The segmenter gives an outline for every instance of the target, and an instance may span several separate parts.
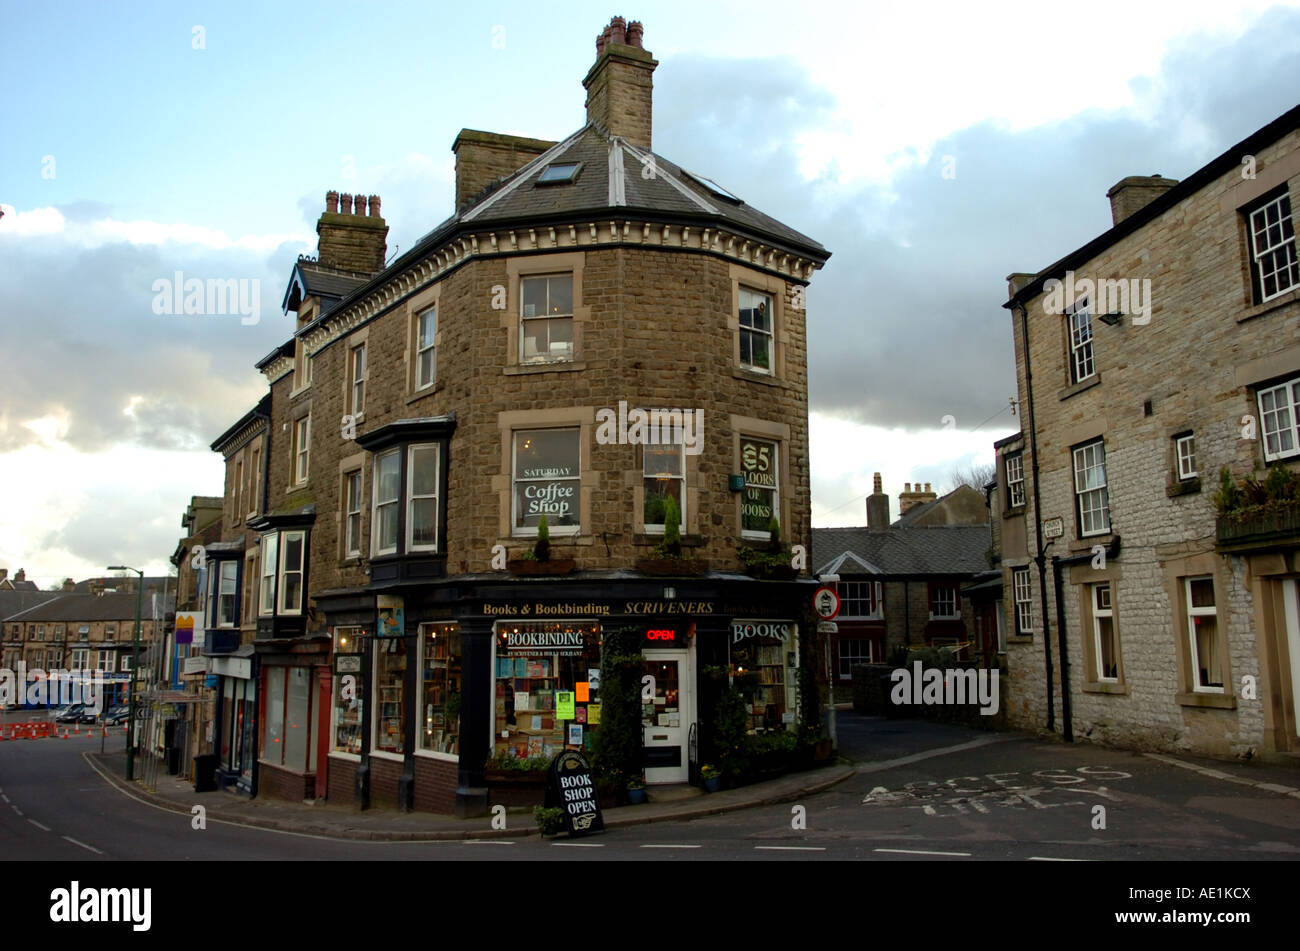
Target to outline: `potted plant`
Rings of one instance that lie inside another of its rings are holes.
[[[545,514],[539,519],[537,539],[532,550],[525,553],[518,558],[508,560],[508,567],[512,574],[527,575],[561,575],[570,573],[577,563],[571,558],[551,559],[551,547],[548,524]]]
[[[628,779],[626,788],[629,805],[641,804],[647,802],[647,794],[645,788],[644,782],[639,776],[633,776]]]
[[[704,789],[707,793],[713,793],[719,791],[721,784],[721,774],[718,768],[710,764],[706,764],[701,767],[700,773],[702,785]]]
[[[739,559],[745,572],[752,577],[760,579],[783,580],[794,579],[797,575],[797,571],[791,564],[793,554],[781,540],[779,519],[771,517],[768,528],[770,539],[766,548],[754,548],[747,546],[740,546],[737,551]]]
[[[547,807],[539,805],[534,807],[533,813],[540,835],[544,837],[558,835],[563,828],[564,820],[564,814],[562,809],[557,807]]]
[[[637,559],[638,570],[645,574],[663,576],[697,576],[703,574],[707,566],[702,560],[683,557],[680,527],[680,511],[674,496],[665,496],[661,504],[664,522],[664,537],[662,542],[654,548],[650,558]]]

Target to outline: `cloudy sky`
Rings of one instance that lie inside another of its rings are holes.
[[[0,66],[0,498],[0,564],[48,586],[122,562],[164,574],[191,494],[220,494],[221,460],[206,447],[265,391],[253,364],[292,333],[278,306],[293,259],[315,249],[314,223],[328,188],[382,195],[391,253],[404,250],[452,210],[454,167],[449,145],[463,126],[558,140],[585,122],[581,79],[595,58],[594,38],[614,12],[645,22],[645,46],[655,54],[654,148],[822,242],[834,255],[808,291],[814,525],[861,525],[874,470],[894,497],[908,480],[947,487],[953,468],[992,460],[992,441],[1019,428],[1007,405],[1014,387],[1005,275],[1041,268],[1110,227],[1106,190],[1125,175],[1158,173],[1180,179],[1298,102],[1300,6],[1247,2],[935,3],[916,5],[658,2],[643,10],[575,0],[563,8],[533,3],[0,3],[6,35]],[[258,318],[156,315],[152,284],[175,273],[260,282]]]

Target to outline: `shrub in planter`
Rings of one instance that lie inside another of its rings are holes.
[[[533,551],[533,555],[537,561],[547,561],[550,556],[550,552],[549,529],[546,516],[542,515],[539,521],[537,539]]]
[[[539,832],[543,836],[555,836],[564,828],[564,813],[562,809],[557,807],[547,807],[539,805],[535,807],[533,813]]]
[[[606,638],[601,670],[601,725],[592,735],[593,753],[592,762],[598,781],[614,788],[621,797],[633,780],[640,780],[643,737],[640,703],[641,679],[644,668],[644,656],[638,652],[626,652],[622,637],[612,635]]]

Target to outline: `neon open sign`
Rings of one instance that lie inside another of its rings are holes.
[[[671,641],[675,640],[676,632],[672,629],[649,629],[646,634],[647,639],[653,641]]]

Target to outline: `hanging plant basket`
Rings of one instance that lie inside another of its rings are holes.
[[[524,559],[512,559],[507,562],[508,569],[512,574],[524,576],[548,576],[565,575],[570,573],[576,568],[576,560],[572,558],[562,558],[543,561]]]

